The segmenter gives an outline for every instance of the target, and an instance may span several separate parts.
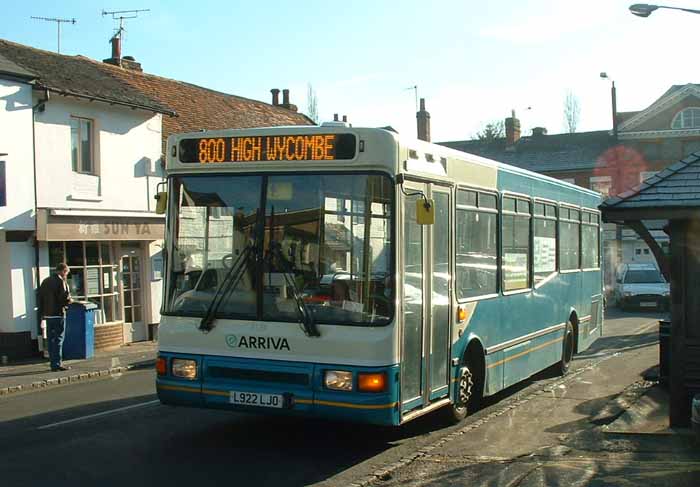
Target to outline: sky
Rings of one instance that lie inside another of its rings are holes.
[[[575,96],[581,109],[577,132],[611,129],[610,79],[616,83],[618,111],[636,111],[648,107],[673,84],[700,83],[700,64],[694,61],[696,52],[693,34],[700,25],[700,15],[670,10],[658,10],[646,19],[633,16],[628,9],[633,0],[488,0],[406,0],[304,1],[182,0],[76,1],[35,0],[28,2],[2,0],[0,38],[51,51],[57,51],[57,23],[30,19],[34,16],[76,19],[76,24],[61,24],[61,53],[103,59],[111,55],[109,40],[119,23],[101,11],[150,9],[127,21],[122,54],[134,56],[146,72],[249,98],[271,102],[270,88],[289,89],[291,101],[307,114],[309,85],[315,92],[320,120],[332,120],[333,114],[346,115],[353,126],[391,126],[403,133],[416,135],[416,96],[424,98],[431,117],[431,135],[434,142],[470,139],[488,123],[506,118],[514,109],[526,136],[533,127],[545,127],[550,134],[565,132],[564,101],[569,92]],[[700,8],[699,0],[663,3],[667,6]],[[600,72],[607,72],[609,80],[600,79]]]

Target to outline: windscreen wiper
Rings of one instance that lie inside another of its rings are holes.
[[[320,333],[316,325],[312,314],[308,306],[304,301],[299,289],[294,279],[293,274],[281,252],[279,243],[275,242],[274,240],[270,240],[269,246],[270,256],[270,265],[274,256],[280,264],[283,276],[288,286],[292,289],[292,293],[296,304],[296,308],[300,318],[300,322],[306,335],[312,337],[319,337]]]
[[[247,266],[248,261],[254,247],[248,244],[232,264],[231,267],[222,281],[215,291],[214,296],[206,311],[204,316],[201,320],[199,327],[201,331],[207,332],[213,330],[213,323],[219,308],[226,297],[239,283]]]
[[[269,253],[269,270],[272,271],[273,258],[276,257],[282,268],[282,273],[287,284],[292,290],[292,292],[300,318],[300,322],[306,335],[312,337],[319,337],[320,335],[312,314],[308,307],[304,301],[294,279],[294,275],[280,249],[280,244],[273,239],[274,229],[274,207],[272,205],[270,219],[270,237],[268,253]]]

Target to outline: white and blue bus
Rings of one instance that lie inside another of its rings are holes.
[[[602,293],[599,194],[561,181],[433,144],[405,138],[389,130],[334,126],[284,127],[190,133],[169,137],[167,148],[167,191],[159,194],[161,204],[167,200],[166,268],[157,362],[157,392],[162,404],[329,418],[396,426],[439,408],[450,420],[459,421],[486,395],[491,395],[550,366],[565,374],[574,354],[587,348],[602,332]]]

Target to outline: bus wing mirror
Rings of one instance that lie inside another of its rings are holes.
[[[163,191],[164,192],[158,192],[154,197],[156,200],[156,211],[155,209],[156,214],[165,214],[167,207],[167,192]]]
[[[422,225],[433,225],[435,221],[435,214],[434,203],[432,199],[425,198],[421,198],[416,201],[416,220],[417,224]]]

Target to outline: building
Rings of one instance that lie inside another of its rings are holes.
[[[700,393],[700,302],[695,298],[700,290],[700,186],[700,152],[691,154],[648,179],[636,189],[622,193],[603,202],[600,208],[605,221],[622,222],[636,229],[655,254],[662,270],[671,283],[671,331],[666,353],[662,353],[661,370],[669,364],[670,408],[670,427],[688,427],[691,422],[691,402],[694,395]],[[642,223],[648,217],[668,222],[666,230],[670,238],[671,251],[668,255],[662,251],[653,238],[645,232]]]
[[[14,332],[28,330],[32,327],[33,310],[35,306],[34,291],[36,281],[32,271],[35,259],[33,247],[28,242],[35,229],[32,211],[35,205],[33,152],[32,139],[32,111],[33,103],[32,88],[33,74],[0,54],[0,130],[3,135],[0,139],[0,324],[0,330],[7,333],[0,333],[0,350],[29,350],[30,340],[27,334]],[[16,182],[24,182],[21,188]]]
[[[442,145],[472,153],[545,174],[600,192],[605,196],[613,196],[633,188],[659,171],[690,153],[700,149],[700,84],[675,85],[644,110],[618,113],[616,117],[617,131],[598,131],[549,135],[544,127],[534,128],[530,136],[521,136],[520,123],[515,114],[505,120],[505,136],[486,140],[469,140],[442,142]],[[611,286],[614,280],[614,271],[618,263],[654,261],[653,253],[632,229],[610,223],[604,226],[603,238],[606,285]],[[664,249],[668,249],[669,238],[663,230],[665,220],[644,220],[646,227]]]
[[[0,143],[0,205],[0,355],[27,356],[37,349],[36,287],[58,262],[65,261],[71,269],[69,282],[74,298],[96,303],[95,348],[106,348],[149,338],[160,319],[164,223],[163,216],[155,214],[154,193],[163,176],[161,163],[165,139],[172,133],[187,130],[313,123],[288,103],[277,106],[217,92],[182,82],[143,73],[132,58],[113,57],[101,62],[81,56],[65,56],[0,39],[0,126],[4,135]]]

